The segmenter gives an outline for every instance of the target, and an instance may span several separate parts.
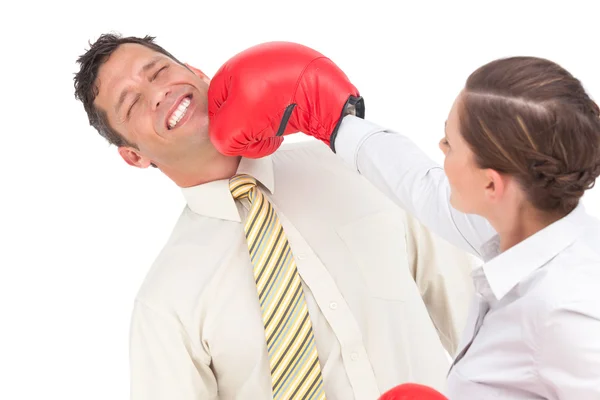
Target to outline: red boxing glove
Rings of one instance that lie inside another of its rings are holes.
[[[382,395],[378,400],[447,400],[447,398],[435,390],[429,387],[412,383],[407,383],[398,386],[390,390]]]
[[[226,155],[239,155],[256,158],[271,154],[281,145],[284,135],[297,132],[303,132],[330,144],[335,138],[339,124],[344,115],[352,113],[364,119],[364,102],[358,91],[350,82],[347,76],[329,59],[317,51],[299,44],[287,42],[269,42],[254,46],[237,54],[223,65],[211,80],[208,93],[209,129],[211,140],[219,152]]]

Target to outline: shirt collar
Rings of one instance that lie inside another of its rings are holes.
[[[229,188],[229,179],[224,179],[182,189],[183,194],[190,209],[195,213],[209,217],[222,219],[237,222],[241,222],[238,210]],[[258,159],[241,158],[236,174],[247,174],[255,178],[261,186],[273,195],[275,189],[273,165],[271,155]]]
[[[580,203],[571,213],[500,254],[499,249],[499,238],[496,236],[486,243],[483,248],[483,254],[486,261],[482,268],[493,295],[500,301],[509,291],[526,278],[533,272],[544,265],[576,240],[588,218],[583,205]],[[488,261],[490,257],[495,257]]]

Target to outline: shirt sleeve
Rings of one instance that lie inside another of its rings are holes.
[[[474,292],[472,277],[472,271],[478,262],[472,255],[442,239],[424,226],[415,218],[408,215],[406,226],[407,255],[412,275],[419,290],[421,297],[436,328],[439,337],[446,350],[451,356],[455,355],[466,320],[470,302]]]
[[[435,233],[457,246],[481,258],[480,247],[496,233],[491,226],[484,218],[459,212],[450,205],[450,187],[442,167],[438,165],[423,152],[408,138],[395,131],[383,128],[373,123],[354,116],[347,116],[342,120],[335,144],[337,154],[348,164],[359,172],[381,190]]]
[[[208,354],[195,351],[188,336],[182,326],[174,315],[152,309],[143,303],[137,301],[134,307],[131,324],[130,341],[131,400],[185,400],[218,399],[216,379],[210,367],[210,359]]]
[[[572,399],[585,400],[600,399],[600,301],[581,301],[557,307],[550,312],[543,327],[540,332],[539,353],[536,358],[540,378],[547,391],[545,397],[554,400],[568,400]]]

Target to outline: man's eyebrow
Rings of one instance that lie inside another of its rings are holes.
[[[115,112],[118,116],[121,107],[128,93],[128,89],[124,89],[121,93],[119,97],[119,99],[115,107]]]
[[[163,57],[159,56],[156,56],[153,58],[143,66],[140,72],[141,73],[145,73],[153,68]],[[126,87],[125,89],[121,91],[118,101],[115,107],[115,113],[119,115],[120,108],[121,108],[128,93],[128,89]]]
[[[158,56],[157,56],[152,59],[145,65],[142,68],[142,72],[146,72],[154,67],[158,61],[159,61],[164,57]]]

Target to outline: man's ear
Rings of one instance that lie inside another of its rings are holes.
[[[133,148],[123,146],[118,148],[118,152],[125,162],[131,166],[141,168],[145,168],[149,167],[153,162],[140,154]]]
[[[200,70],[186,63],[183,64],[190,69],[192,71],[204,81],[208,84],[210,83],[210,78],[204,73]]]

